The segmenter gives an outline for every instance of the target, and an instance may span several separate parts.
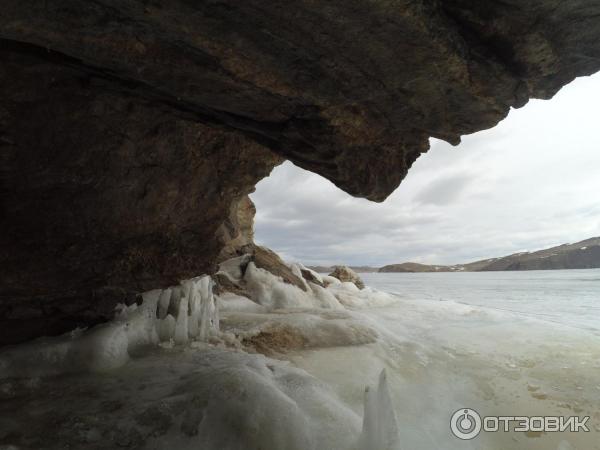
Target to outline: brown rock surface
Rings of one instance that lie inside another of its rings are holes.
[[[249,347],[258,353],[264,354],[268,356],[274,356],[278,354],[289,352],[291,350],[298,350],[302,349],[307,345],[307,341],[304,336],[292,327],[283,325],[284,326],[274,326],[262,331],[251,337],[244,338],[242,342],[244,346]]]
[[[301,269],[301,273],[303,277],[306,281],[308,281],[318,285],[322,287],[325,287],[323,283],[309,270],[305,269]]]
[[[255,205],[247,195],[235,200],[231,203],[229,215],[217,231],[218,239],[225,244],[218,257],[218,261],[222,261],[243,254],[244,248],[248,248],[253,244],[254,232],[253,227],[256,210]]]
[[[359,289],[363,289],[365,286],[363,282],[359,276],[353,270],[346,266],[335,266],[334,270],[328,275],[338,279],[343,282],[351,282],[355,284]]]
[[[461,135],[494,126],[511,108],[524,105],[530,97],[548,98],[576,76],[590,74],[600,69],[600,3],[596,0],[548,0],[485,2],[470,0],[372,2],[368,1],[259,1],[115,0],[42,2],[30,0],[5,0],[0,15],[0,215],[0,318],[4,343],[67,330],[75,324],[88,325],[109,317],[116,301],[131,298],[138,292],[212,270],[219,258],[248,243],[248,228],[235,230],[249,212],[244,196],[284,157],[327,178],[351,194],[382,202],[398,185],[432,136],[457,144]]]
[[[523,106],[530,97],[548,98],[576,76],[590,74],[600,69],[600,32],[597,22],[600,6],[596,0],[548,0],[485,2],[470,0],[372,2],[367,0],[319,2],[274,0],[270,2],[222,0],[194,2],[180,0],[140,2],[129,0],[38,2],[30,0],[7,0],[0,18],[0,36],[6,43],[23,42],[22,51],[49,53],[57,63],[123,80],[145,97],[152,97],[203,120],[238,129],[275,149],[302,167],[320,173],[350,193],[380,201],[396,188],[417,156],[427,149],[430,135],[457,143],[462,135],[493,126],[513,107]]]
[[[256,267],[261,268],[279,277],[281,277],[284,282],[294,285],[305,291],[307,290],[304,282],[297,276],[290,269],[276,253],[267,248],[255,245],[250,246],[252,256],[251,260],[255,263]]]
[[[21,52],[19,48],[4,48],[0,69],[2,172],[2,207],[0,268],[0,327],[3,331],[0,343],[15,342],[41,334],[53,334],[96,323],[112,316],[116,302],[133,301],[136,294],[145,290],[177,283],[182,279],[213,271],[225,241],[235,238],[242,243],[245,230],[225,236],[218,231],[229,225],[230,230],[239,223],[231,223],[231,211],[244,204],[248,209],[247,195],[281,158],[238,132],[208,126],[175,113],[173,108],[142,98],[117,81],[101,78]]]
[[[263,269],[276,276],[281,278],[283,282],[293,285],[307,292],[307,286],[288,266],[275,252],[267,248],[252,243],[247,245],[236,248],[235,250],[237,254],[231,256],[246,256],[240,262],[240,270],[243,275],[249,262],[253,262],[257,268]],[[217,285],[218,293],[227,292],[245,296],[258,301],[247,288],[246,282],[244,278],[234,280],[222,273],[216,273],[215,280]]]

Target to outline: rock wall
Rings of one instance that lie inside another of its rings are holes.
[[[251,212],[244,196],[284,158],[322,175],[351,194],[380,202],[398,186],[417,157],[428,149],[429,136],[458,144],[461,135],[494,126],[513,107],[523,106],[530,97],[548,98],[576,76],[590,74],[600,69],[600,3],[596,0],[547,0],[487,2],[464,0],[331,1],[133,0],[59,1],[5,0],[0,15],[0,194],[1,198],[0,317],[3,334],[0,344],[96,323],[109,316],[116,301],[202,273],[210,273],[216,261],[252,240],[247,225],[237,228]]]
[[[1,343],[14,342],[39,335],[60,333],[78,326],[90,325],[111,317],[118,299],[134,301],[137,293],[156,287],[176,284],[182,279],[213,272],[222,246],[246,243],[242,236],[252,224],[237,230],[238,222],[230,223],[240,204],[249,208],[247,194],[282,158],[235,131],[208,126],[174,112],[171,107],[144,98],[118,81],[86,73],[48,60],[53,56],[28,52],[17,46],[3,46],[0,70],[0,110],[2,150],[2,222],[0,264],[0,326],[3,330]],[[219,233],[226,223],[230,228],[227,234]]]

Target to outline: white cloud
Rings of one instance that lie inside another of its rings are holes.
[[[395,262],[414,261],[444,264],[462,262],[540,248],[600,235],[600,204],[597,199],[600,188],[600,138],[596,135],[600,114],[600,75],[581,78],[564,88],[550,101],[533,100],[521,110],[514,110],[495,128],[464,137],[461,145],[455,148],[441,141],[432,141],[432,149],[417,161],[400,187],[382,205],[349,196],[321,177],[286,163],[275,169],[272,175],[260,183],[252,197],[257,206],[256,231],[257,240],[290,258],[308,263],[339,263],[381,265]]]

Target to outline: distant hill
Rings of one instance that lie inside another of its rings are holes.
[[[471,263],[448,266],[440,265],[428,265],[409,262],[398,264],[387,265],[380,268],[378,272],[433,272],[482,271],[505,271],[538,270],[580,269],[593,268],[600,268],[600,237],[595,237],[573,244],[565,244],[548,249],[532,252],[522,252],[502,257],[476,261]]]

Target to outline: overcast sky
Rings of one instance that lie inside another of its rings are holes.
[[[408,261],[441,264],[461,263],[528,250],[534,250],[600,235],[600,75],[578,79],[564,88],[550,101],[531,100],[524,108],[511,111],[508,117],[495,128],[464,137],[461,144],[455,148],[442,141],[432,140],[432,148],[418,159],[401,185],[385,202],[379,204],[351,197],[320,176],[303,170],[287,162],[275,169],[270,177],[260,182],[252,196],[257,208],[255,228],[257,242],[276,250],[287,260],[313,264],[339,263],[377,266]]]

